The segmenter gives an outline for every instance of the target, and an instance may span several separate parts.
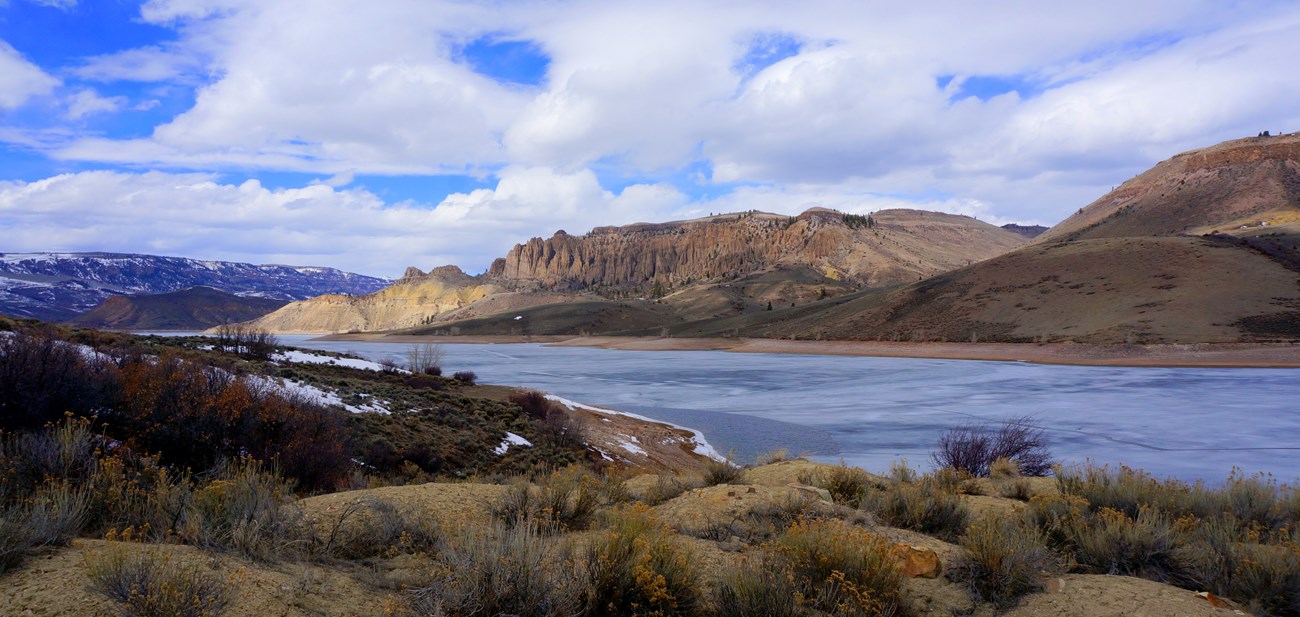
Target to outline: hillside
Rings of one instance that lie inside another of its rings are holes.
[[[54,321],[65,320],[90,310],[110,296],[118,295],[167,293],[197,286],[204,286],[241,296],[293,301],[328,293],[366,294],[388,285],[387,280],[320,267],[254,264],[135,254],[99,253],[0,253],[0,314]]]
[[[1300,135],[1235,140],[1179,155],[1138,176],[1035,239],[1031,245],[987,261],[889,291],[874,291],[774,313],[681,325],[673,333],[706,337],[723,333],[776,338],[912,341],[1068,341],[1094,343],[1180,343],[1294,340],[1300,335]]]
[[[997,255],[1028,242],[1024,236],[963,216],[908,210],[888,210],[857,218],[821,208],[794,217],[748,212],[677,222],[597,228],[582,237],[559,231],[550,239],[535,238],[512,249],[483,275],[472,278],[451,265],[427,274],[413,268],[390,288],[362,297],[326,296],[289,305],[257,321],[257,325],[278,332],[329,332],[399,330],[415,333],[544,334],[654,330],[682,323],[803,304],[869,287],[886,286],[916,280]]]
[[[207,287],[199,286],[180,291],[167,293],[109,297],[93,309],[66,321],[70,324],[86,327],[123,330],[201,330],[222,324],[248,321],[269,313],[285,305],[286,301],[267,298],[237,296]]]
[[[1036,238],[1039,243],[1069,240],[1114,237],[1194,235],[1300,223],[1300,132],[1284,135],[1239,139],[1179,154],[1127,181]]]
[[[903,341],[1011,342],[1070,341],[1085,343],[1181,343],[1300,338],[1300,274],[1257,252],[1225,240],[1209,238],[1153,238],[1108,238],[1033,246],[892,291],[863,293],[803,309],[788,309],[761,323],[707,322],[674,332],[686,336],[709,336],[735,329],[747,337]]]

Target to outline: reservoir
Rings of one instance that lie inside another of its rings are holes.
[[[930,452],[942,432],[969,423],[997,422],[1016,415],[1032,415],[1049,436],[1054,457],[1067,463],[1126,464],[1160,476],[1218,483],[1236,466],[1247,473],[1269,472],[1285,483],[1300,479],[1300,369],[1083,367],[983,361],[740,353],[717,351],[632,351],[522,344],[444,344],[444,372],[475,371],[481,382],[534,388],[575,401],[627,411],[698,429],[719,452],[734,451],[737,462],[751,463],[762,452],[781,447],[825,461],[840,461],[881,473],[899,458],[924,469],[930,468]],[[279,336],[283,344],[350,353],[372,360],[394,359],[403,365],[410,344],[312,341],[311,336]]]

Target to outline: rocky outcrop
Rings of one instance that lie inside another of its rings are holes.
[[[582,237],[559,231],[549,239],[535,238],[514,247],[506,257],[493,262],[487,276],[498,279],[534,281],[550,289],[627,288],[648,290],[655,286],[677,287],[695,282],[733,278],[781,265],[811,266],[828,278],[872,286],[911,281],[1002,254],[1026,242],[1022,236],[963,216],[908,210],[890,210],[855,218],[820,208],[792,217],[757,212],[746,212],[678,222],[596,228]]]

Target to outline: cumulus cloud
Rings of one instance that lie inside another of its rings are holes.
[[[366,190],[341,190],[320,183],[300,188],[270,189],[253,179],[231,184],[209,174],[135,173],[95,171],[61,175],[34,182],[0,182],[0,229],[5,231],[7,251],[106,251],[137,252],[269,263],[333,266],[364,273],[397,277],[408,264],[427,268],[452,262],[471,270],[484,270],[492,258],[502,256],[517,241],[563,228],[579,231],[614,220],[652,220],[682,203],[682,197],[669,187],[636,184],[616,195],[601,189],[591,171],[563,174],[544,169],[517,168],[504,171],[496,188],[451,195],[437,206],[408,202],[389,204]]]
[[[30,98],[49,94],[61,83],[58,79],[46,73],[42,69],[23,58],[21,54],[5,41],[0,41],[0,109],[14,109],[26,103]]]
[[[360,11],[344,0],[303,3],[242,0],[149,0],[140,19],[175,31],[177,39],[87,59],[66,73],[89,81],[173,81],[194,88],[194,105],[141,137],[115,140],[92,134],[46,149],[61,159],[184,170],[295,171],[333,178],[322,183],[339,189],[353,174],[500,174],[497,189],[450,196],[435,212],[528,217],[526,185],[572,220],[617,224],[621,213],[760,208],[789,211],[798,203],[839,204],[854,211],[876,204],[943,208],[1019,221],[1054,223],[1129,176],[1181,150],[1266,130],[1295,130],[1300,122],[1300,85],[1288,78],[1288,59],[1300,56],[1300,13],[1294,2],[1262,0],[1242,5],[1209,0],[1097,1],[1088,4],[937,1],[923,6],[814,0],[797,4],[768,0],[737,4],[712,1],[481,3],[391,0]],[[477,72],[456,51],[474,41],[497,36],[527,43],[548,59],[546,78],[536,85],[503,82]],[[698,183],[744,186],[725,196],[692,204],[660,179],[689,192],[717,194],[717,186],[689,186],[684,170],[708,170]],[[30,64],[46,88],[0,88],[0,106],[15,106],[58,85]],[[588,169],[606,178],[648,178],[647,184],[610,197]],[[0,48],[0,62],[23,62],[12,49]],[[1004,84],[990,92],[971,87],[978,83]],[[633,196],[654,204],[634,207]]]

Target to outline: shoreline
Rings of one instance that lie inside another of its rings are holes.
[[[534,343],[559,347],[588,347],[634,351],[723,351],[739,353],[761,353],[1020,362],[1053,365],[1184,368],[1300,368],[1300,343],[1215,343],[1136,345],[1100,345],[1069,343],[962,343],[945,342],[927,343],[860,341],[820,341],[769,339],[679,338],[551,335],[527,336],[498,335],[476,336],[426,336],[359,333],[326,335],[314,340],[395,343],[496,344]]]

